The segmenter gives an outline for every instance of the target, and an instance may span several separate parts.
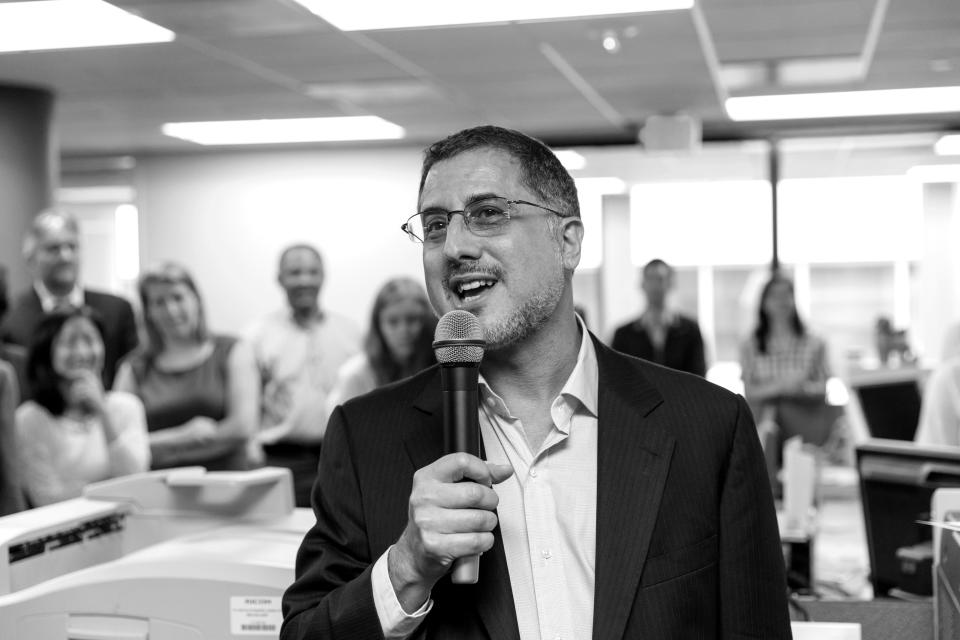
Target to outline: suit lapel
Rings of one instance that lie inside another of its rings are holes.
[[[595,341],[599,370],[599,399],[596,560],[593,638],[606,640],[622,637],[646,559],[675,443],[674,437],[661,427],[652,424],[648,417],[662,401],[660,394],[633,364]]]
[[[450,584],[446,578],[437,585],[452,591],[451,596],[473,592],[473,597],[456,598],[463,607],[474,605],[490,637],[497,640],[519,640],[519,633],[506,560],[499,526],[494,530],[495,542],[491,550],[481,555],[478,584],[474,587]],[[404,438],[404,443],[414,470],[430,464],[443,455],[443,421],[439,367],[435,375],[425,383],[423,390],[413,404],[423,418],[412,422]]]

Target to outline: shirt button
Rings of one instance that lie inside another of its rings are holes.
[[[496,400],[492,397],[488,397],[486,400],[487,405],[493,408],[496,404]]]
[[[550,550],[549,549],[545,549],[541,551],[541,554],[544,559],[550,559],[552,555]]]
[[[538,473],[537,469],[535,467],[531,467],[529,470],[529,475],[532,477],[537,477]]]

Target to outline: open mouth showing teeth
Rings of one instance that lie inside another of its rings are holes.
[[[493,280],[472,280],[457,284],[455,288],[456,294],[463,299],[469,299],[480,295],[494,286],[497,282]]]

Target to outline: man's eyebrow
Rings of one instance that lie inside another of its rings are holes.
[[[466,206],[468,206],[473,203],[494,198],[502,198],[502,195],[492,192],[481,192],[469,195],[465,200]],[[438,206],[426,206],[419,212],[436,212],[441,211],[448,212],[453,210]]]
[[[502,197],[499,194],[491,192],[484,192],[482,193],[472,194],[467,200],[468,205],[478,201]]]

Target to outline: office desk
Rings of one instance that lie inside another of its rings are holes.
[[[816,514],[811,514],[806,523],[799,526],[792,526],[787,523],[784,511],[778,510],[777,515],[779,530],[787,574],[788,587],[792,593],[810,595],[814,593],[814,543],[816,536]]]
[[[808,612],[811,621],[848,622],[860,623],[862,630],[862,640],[934,640],[932,601],[907,601],[887,599],[881,599],[865,601],[851,600],[822,600],[800,597],[796,601]],[[801,619],[791,610],[792,619]]]

